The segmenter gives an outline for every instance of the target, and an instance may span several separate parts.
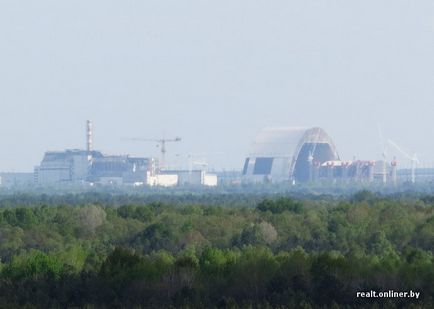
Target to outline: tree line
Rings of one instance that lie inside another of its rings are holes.
[[[422,308],[434,307],[434,257],[434,198],[394,198],[378,196],[369,192],[360,192],[348,198],[292,198],[285,196],[248,199],[248,204],[234,206],[233,198],[211,205],[188,203],[188,197],[181,203],[163,203],[156,201],[145,203],[117,205],[105,205],[103,199],[94,203],[80,203],[83,198],[61,205],[11,205],[0,208],[0,307],[11,308],[119,307],[155,308],[168,307],[203,308],[247,308],[251,307],[278,308],[351,308],[405,307]],[[420,299],[356,299],[356,291],[414,290],[422,293]]]

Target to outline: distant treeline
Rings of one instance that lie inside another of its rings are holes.
[[[289,197],[301,200],[308,200],[334,202],[358,200],[379,200],[383,199],[412,202],[418,200],[434,204],[434,195],[413,191],[381,193],[363,190],[350,194],[352,191],[339,190],[336,192],[324,190],[324,192],[305,189],[285,190],[280,187],[271,186],[267,187],[259,186],[248,186],[246,192],[242,189],[232,192],[220,188],[196,190],[198,188],[182,189],[165,189],[161,188],[147,191],[137,190],[127,193],[122,190],[110,192],[97,191],[52,193],[39,193],[0,191],[0,208],[38,206],[52,206],[67,205],[74,206],[94,204],[105,206],[120,206],[129,204],[140,205],[145,205],[156,202],[168,204],[176,206],[181,205],[206,205],[244,207],[253,207],[264,199],[273,199],[281,197]],[[346,192],[344,195],[339,193]]]
[[[408,195],[389,197],[362,191],[347,198],[339,198],[328,196],[300,197],[249,195],[162,196],[85,194],[69,195],[16,195],[1,198],[0,219],[0,308],[83,308],[167,308],[172,307],[195,308],[348,308],[352,307],[367,308],[434,308],[434,198],[430,196],[415,197]],[[420,299],[357,299],[356,291],[414,291],[422,293]]]
[[[106,207],[111,206],[134,205],[146,205],[152,203],[158,203],[169,204],[174,206],[187,205],[221,206],[244,207],[254,207],[257,203],[266,198],[272,198],[286,196],[296,197],[300,199],[325,200],[336,200],[337,198],[330,195],[318,195],[302,193],[294,193],[292,194],[279,192],[277,193],[272,192],[268,193],[259,192],[254,194],[244,193],[221,193],[220,191],[203,193],[181,192],[174,191],[162,192],[142,192],[133,194],[117,193],[88,192],[84,193],[46,194],[17,193],[13,194],[0,194],[0,208],[28,207],[35,206],[52,206],[67,205],[71,206],[90,205],[100,205]]]

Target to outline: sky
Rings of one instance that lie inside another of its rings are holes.
[[[241,169],[251,142],[258,131],[267,126],[321,126],[332,136],[342,159],[365,159],[380,158],[382,150],[378,130],[379,125],[386,140],[390,138],[411,154],[415,151],[422,162],[434,162],[434,1],[371,0],[357,1],[340,0],[206,1],[175,0],[71,1],[45,0],[33,1],[0,0],[0,171],[31,171],[40,161],[45,151],[85,147],[85,121],[90,118],[94,124],[94,147],[106,153],[158,156],[159,150],[154,143],[125,141],[130,137],[156,138],[181,136],[182,142],[168,144],[168,160],[178,160],[190,153],[209,153],[207,159],[211,167],[217,169]],[[396,155],[405,165],[410,163],[391,148],[388,156]]]

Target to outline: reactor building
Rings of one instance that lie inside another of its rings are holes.
[[[34,168],[33,178],[35,184],[43,186],[52,186],[78,184],[103,185],[126,185],[139,186],[143,185],[152,186],[172,186],[189,184],[196,185],[214,186],[217,185],[217,176],[213,175],[201,170],[199,171],[194,170],[189,172],[173,170],[169,171],[162,170],[157,159],[144,157],[134,157],[127,155],[107,155],[93,149],[93,129],[91,121],[87,121],[86,130],[86,149],[75,149],[60,151],[50,151],[46,152],[40,164]]]
[[[50,151],[46,152],[40,164],[34,168],[34,183],[40,185],[84,184],[85,183],[93,184],[128,185],[167,185],[177,182],[169,177],[156,177],[157,171],[158,161],[153,158],[132,157],[127,155],[106,155],[98,151],[93,150],[93,129],[92,122],[87,121],[86,128],[86,150],[75,149],[60,151]],[[168,178],[169,183],[166,183]]]
[[[317,127],[311,128],[287,127],[272,127],[263,129],[255,138],[248,156],[245,160],[243,171],[243,180],[247,182],[282,182],[286,181],[297,182],[306,182],[313,179],[313,170],[312,166],[325,163],[325,162],[339,160],[339,156],[334,143],[330,136],[322,129]]]

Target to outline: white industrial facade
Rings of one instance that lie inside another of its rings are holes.
[[[339,159],[335,146],[332,140],[325,131],[320,128],[280,127],[264,128],[256,137],[253,143],[249,154],[245,161],[243,172],[243,180],[249,182],[261,182],[268,181],[272,182],[293,181],[309,181],[309,170],[311,164],[320,164],[327,161]]]
[[[113,185],[132,184],[147,184],[147,178],[154,175],[156,168],[156,161],[151,158],[139,158],[127,156],[106,156],[99,152],[95,151],[88,152],[87,150],[66,150],[59,152],[46,152],[40,166],[35,167],[34,174],[34,180],[36,184],[45,185],[75,184],[88,182],[94,184],[109,184]]]
[[[177,175],[178,180],[177,184],[180,185],[207,186],[217,186],[218,182],[217,175],[211,174],[204,170],[166,170],[161,173],[168,175]]]
[[[39,184],[55,184],[69,182],[83,182],[87,180],[89,165],[90,164],[87,151],[79,150],[68,150],[60,152],[46,152],[40,165],[35,168],[35,182]]]

